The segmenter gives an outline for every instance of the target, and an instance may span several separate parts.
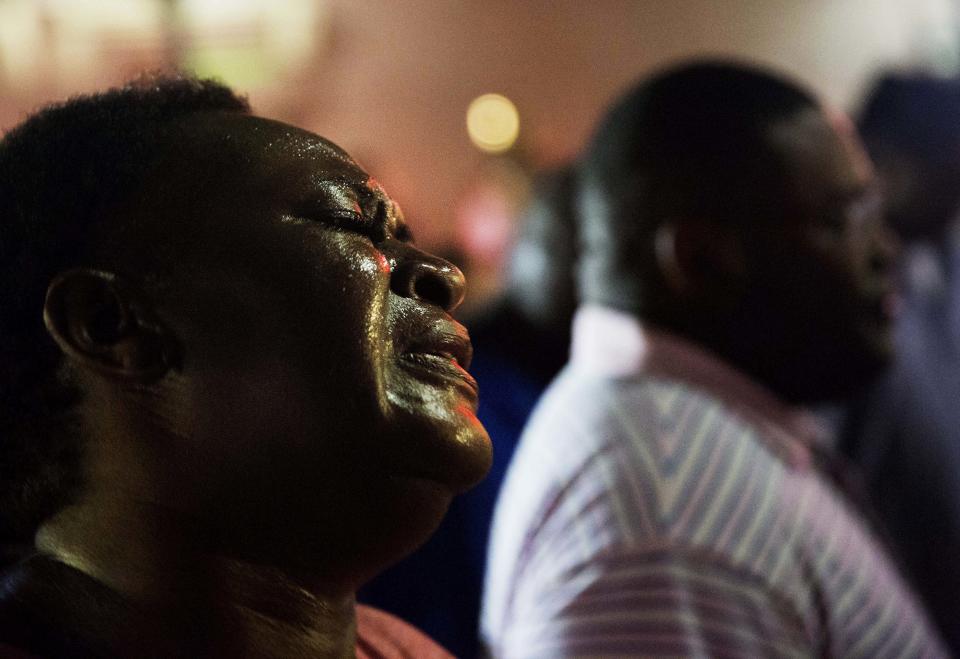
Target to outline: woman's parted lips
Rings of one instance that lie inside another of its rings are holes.
[[[464,397],[468,408],[475,414],[479,399],[477,382],[466,370],[472,361],[473,350],[466,328],[446,315],[438,314],[416,323],[406,340],[397,341],[396,350],[404,368],[418,379],[440,385],[445,389],[451,385]],[[439,482],[457,494],[478,482],[487,471],[491,460],[489,439],[477,437],[469,442],[443,442],[440,463],[428,463],[419,459],[411,466],[410,472],[427,481]],[[409,458],[413,454],[404,454]]]
[[[477,383],[467,371],[471,362],[473,351],[467,331],[462,325],[451,320],[443,320],[431,324],[429,328],[413,340],[401,350],[401,356],[424,368],[436,371],[440,375],[454,377],[466,383],[475,393],[478,389]]]
[[[454,321],[441,321],[433,324],[430,329],[416,338],[402,350],[402,354],[426,354],[439,356],[456,361],[461,368],[468,369],[472,358],[473,351],[469,336],[465,328]]]

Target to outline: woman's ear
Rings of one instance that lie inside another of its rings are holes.
[[[170,352],[171,342],[167,331],[152,315],[133,290],[112,273],[88,269],[73,269],[58,275],[51,281],[46,294],[43,317],[48,332],[64,353],[80,366],[113,378],[145,383],[157,380],[169,370],[172,362]]]
[[[658,267],[667,284],[675,294],[700,298],[715,296],[727,297],[733,291],[741,288],[747,270],[743,244],[734,232],[711,221],[685,219],[671,221],[663,224],[658,228],[655,237],[655,253]]]

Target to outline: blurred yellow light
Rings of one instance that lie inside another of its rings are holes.
[[[469,105],[466,118],[468,134],[473,144],[483,151],[491,153],[501,153],[513,146],[519,134],[519,115],[513,103],[503,95],[490,93],[482,95],[474,99]]]

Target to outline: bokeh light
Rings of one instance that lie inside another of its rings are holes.
[[[501,153],[511,148],[516,141],[519,134],[520,124],[519,115],[515,105],[507,98],[501,94],[488,93],[475,98],[468,107],[466,120],[468,133],[472,143],[481,150],[490,153]]]

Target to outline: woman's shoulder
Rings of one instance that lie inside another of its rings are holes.
[[[54,656],[85,657],[104,656],[85,641],[82,633],[70,631],[71,627],[63,624],[63,610],[58,603],[83,594],[85,603],[90,601],[90,579],[81,575],[71,568],[35,554],[3,569],[0,573],[0,659],[21,659]]]
[[[357,617],[357,634],[356,655],[358,659],[405,659],[413,657],[427,659],[452,659],[452,655],[422,632],[411,625],[388,613],[368,606],[358,605],[356,609]]]

